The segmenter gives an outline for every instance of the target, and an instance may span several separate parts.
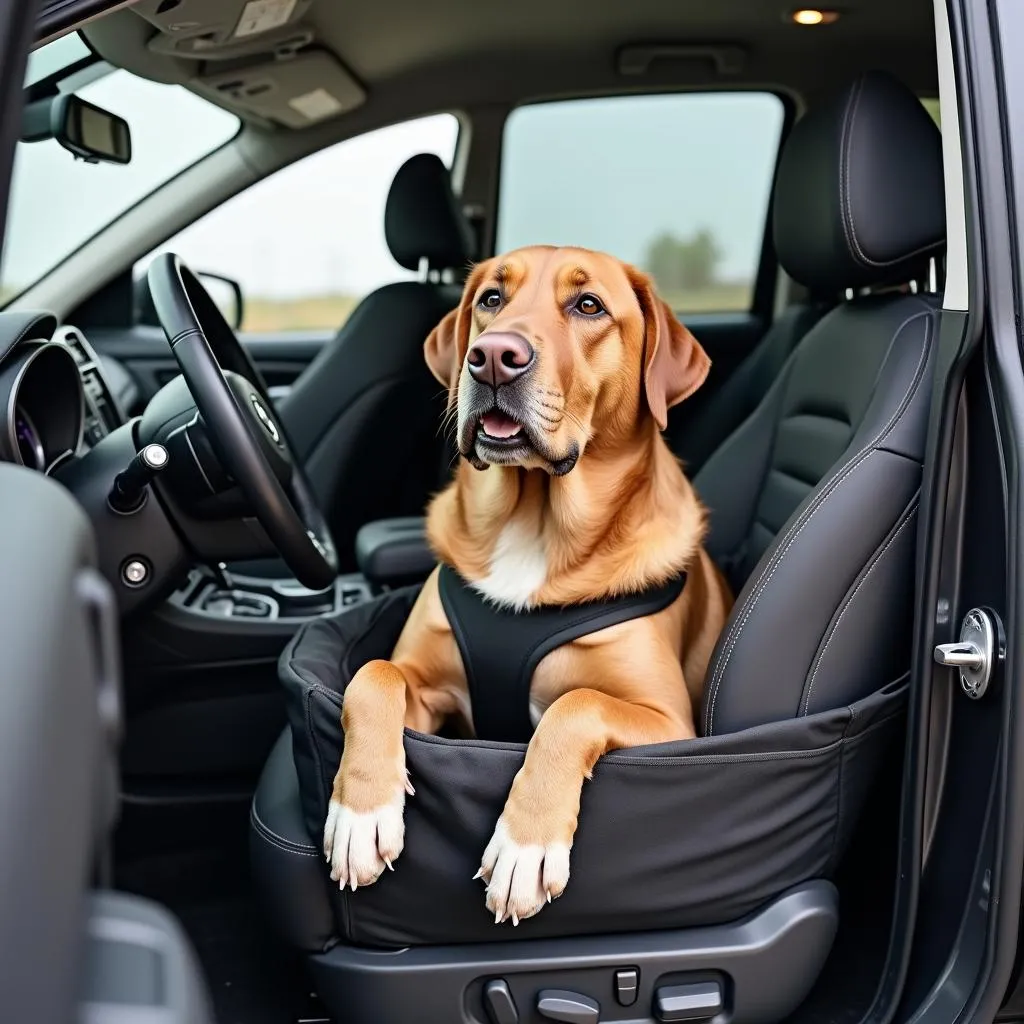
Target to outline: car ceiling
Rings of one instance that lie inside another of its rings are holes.
[[[192,60],[155,52],[153,41],[172,19],[188,37],[219,24],[235,30],[246,0],[143,0],[90,24],[83,33],[100,56],[143,77],[184,84],[245,117],[256,130],[280,128],[285,122],[255,100],[239,105],[228,93],[210,87],[238,75],[263,75],[272,87],[263,93],[326,90],[339,98],[341,109],[332,116],[340,122],[359,109],[355,122],[381,124],[437,110],[511,106],[528,101],[562,96],[685,88],[772,88],[788,91],[808,102],[867,67],[889,70],[923,95],[936,92],[932,0],[854,0],[841,6],[837,23],[813,28],[794,25],[788,16],[793,7],[773,0],[641,0],[602,4],[520,0],[514,5],[483,4],[476,0],[347,0],[269,0],[292,12],[289,22],[272,32],[246,37],[259,52],[230,60]],[[727,71],[717,70],[707,56],[676,55],[654,61],[643,74],[623,74],[618,58],[624,46],[649,44],[726,47],[740,57]],[[278,61],[267,50],[276,37],[296,36],[311,40],[294,58]],[[301,126],[302,118],[288,115],[292,128]]]

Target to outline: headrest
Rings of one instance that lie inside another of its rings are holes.
[[[781,154],[774,192],[773,235],[779,262],[792,278],[814,290],[834,293],[847,289],[909,280],[945,242],[945,203],[940,131],[920,102],[905,86],[886,74],[871,71],[860,76],[837,97],[806,114],[794,127]]]
[[[417,269],[423,256],[427,258],[430,268],[441,270],[461,267],[471,259],[473,254],[473,232],[451,188],[450,173],[439,157],[431,153],[423,153],[412,157],[400,167],[391,186],[385,209],[385,238],[391,254],[400,265],[411,270]]]

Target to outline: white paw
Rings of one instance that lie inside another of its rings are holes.
[[[477,875],[487,881],[486,906],[495,916],[495,924],[511,919],[514,925],[536,914],[548,903],[562,894],[569,880],[570,845],[560,842],[545,845],[535,844],[522,845],[512,840],[503,819],[499,818],[493,835],[483,855],[480,869]]]
[[[386,868],[393,870],[393,863],[402,851],[404,843],[404,789],[400,789],[391,802],[377,807],[368,812],[357,812],[334,799],[330,803],[324,833],[324,853],[331,866],[331,877],[343,890],[348,883],[352,891],[375,882]]]

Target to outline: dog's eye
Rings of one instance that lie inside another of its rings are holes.
[[[500,306],[502,301],[500,292],[496,289],[489,289],[483,293],[478,301],[478,306],[483,309],[487,309],[491,310],[496,309]]]
[[[574,307],[575,310],[585,316],[593,317],[601,314],[605,312],[604,306],[594,295],[586,294],[579,298]]]

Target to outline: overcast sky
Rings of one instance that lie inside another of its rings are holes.
[[[769,95],[642,97],[547,105],[514,114],[506,135],[499,245],[503,248],[543,241],[600,248],[638,263],[652,237],[667,229],[684,236],[704,227],[712,228],[724,252],[723,276],[744,277],[750,273],[760,245],[770,177],[781,124],[781,105]],[[313,156],[253,187],[162,247],[177,250],[192,266],[237,278],[248,294],[285,297],[336,292],[360,294],[403,275],[385,249],[382,222],[386,194],[396,169],[409,155],[430,149],[450,163],[456,136],[455,118],[442,115],[377,131]],[[117,72],[80,90],[83,96],[128,118],[133,134],[133,161],[128,166],[86,165],[50,142],[20,145],[2,271],[3,283],[27,285],[159,183],[233,136],[236,119],[178,87],[160,85]]]

